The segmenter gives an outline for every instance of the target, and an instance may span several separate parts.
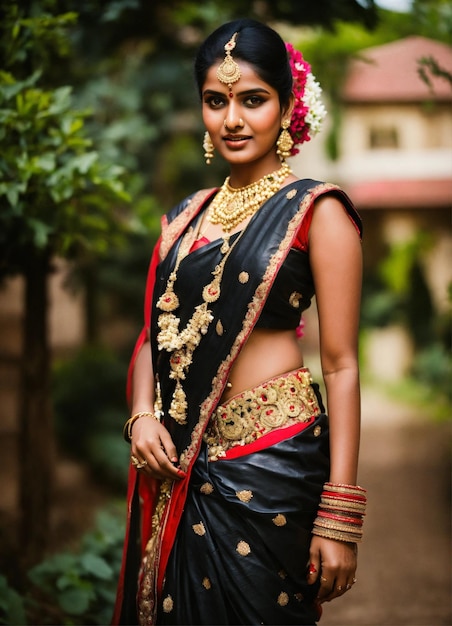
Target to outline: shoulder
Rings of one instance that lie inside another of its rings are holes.
[[[353,206],[345,201],[340,195],[334,194],[325,194],[318,197],[313,204],[310,226],[308,237],[310,250],[313,251],[314,247],[318,250],[320,249],[330,253],[338,252],[356,244],[360,245],[362,234],[361,220]]]
[[[363,233],[362,220],[352,201],[345,191],[336,185],[328,183],[322,183],[313,203],[313,213],[318,221],[321,219],[332,220],[337,219],[342,220],[344,216],[349,217],[348,222],[352,222],[361,240]]]
[[[360,239],[362,238],[362,224],[361,219],[349,196],[338,185],[326,182],[310,179],[298,179],[293,185],[304,194],[300,203],[300,207],[304,214],[302,222],[295,243],[295,247],[301,250],[307,251],[309,247],[310,232],[314,214],[316,214],[315,222],[322,227],[326,226],[323,221],[327,220],[329,225],[334,218],[334,214],[338,214],[338,218],[341,222],[344,217],[348,216],[346,220],[348,225],[353,224],[355,230],[358,234]]]
[[[187,197],[177,205],[168,213],[163,216],[161,222],[161,242],[160,255],[161,259],[165,258],[172,245],[180,237],[194,217],[198,214],[206,200],[216,191],[216,187],[211,189],[204,189],[196,192]]]
[[[215,192],[217,188],[210,188],[206,189],[202,189],[194,192],[183,199],[178,203],[168,212],[163,217],[163,222],[167,224],[171,223],[175,219],[182,213],[195,207],[199,207]]]

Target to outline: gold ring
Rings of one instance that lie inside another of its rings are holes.
[[[357,582],[357,578],[353,578],[352,581],[353,585],[354,584]]]
[[[148,461],[144,460],[140,462],[138,458],[136,456],[132,455],[131,456],[131,462],[133,466],[137,469],[142,469],[146,464],[147,466],[147,462]]]
[[[320,581],[326,583],[327,581],[327,579],[325,577],[321,576],[320,577]]]
[[[343,587],[339,585],[337,588],[338,591],[342,591]]]
[[[352,585],[351,584],[347,584],[346,586],[346,590],[347,590],[351,589]]]

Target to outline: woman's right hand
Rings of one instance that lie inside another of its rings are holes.
[[[182,479],[187,475],[178,467],[178,459],[177,452],[171,437],[167,429],[157,420],[152,417],[144,416],[136,420],[132,427],[131,440],[131,458],[135,458],[142,467],[136,468],[140,471],[145,472],[154,478],[162,480],[178,480]]]

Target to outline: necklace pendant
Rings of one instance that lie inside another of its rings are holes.
[[[172,289],[168,289],[159,299],[157,303],[157,307],[161,310],[166,312],[170,312],[176,310],[179,306],[179,300],[177,296]]]
[[[187,402],[186,395],[178,379],[176,386],[169,411],[170,416],[179,424],[182,425],[187,424],[186,415],[188,405]]]
[[[203,292],[203,300],[210,303],[215,302],[219,298],[221,291],[221,276],[216,276],[212,282],[204,287]]]
[[[225,254],[229,251],[230,247],[229,242],[229,237],[225,237],[222,245],[220,249],[221,254]]]

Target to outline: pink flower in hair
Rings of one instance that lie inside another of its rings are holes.
[[[326,110],[321,100],[321,89],[319,84],[312,73],[310,64],[304,60],[302,54],[293,47],[290,43],[286,43],[286,47],[293,78],[293,91],[295,98],[295,103],[291,119],[291,124],[288,130],[294,142],[294,146],[291,151],[292,156],[300,152],[295,146],[311,139],[320,131],[324,119],[326,115]]]

